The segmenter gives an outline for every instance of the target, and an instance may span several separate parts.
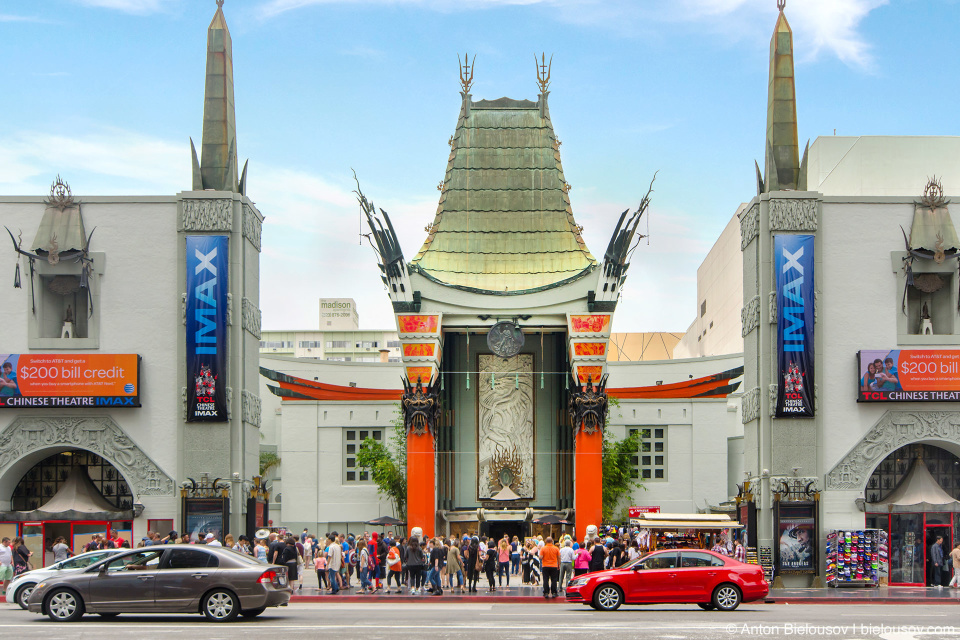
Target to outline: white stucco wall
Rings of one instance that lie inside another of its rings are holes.
[[[673,358],[690,358],[741,353],[743,349],[743,339],[741,335],[741,320],[743,277],[739,215],[746,205],[742,203],[727,224],[697,270],[697,296],[694,319],[683,338],[674,349]],[[701,314],[704,302],[706,310]]]
[[[0,432],[18,417],[109,416],[174,481],[181,476],[178,465],[179,455],[180,394],[176,379],[181,365],[177,358],[177,330],[181,326],[179,293],[181,288],[173,261],[177,253],[177,206],[176,197],[80,197],[86,233],[96,228],[89,250],[105,254],[105,270],[98,285],[100,293],[100,344],[96,350],[42,349],[33,353],[134,353],[142,355],[140,378],[140,408],[53,409],[5,409],[0,412]],[[0,353],[29,353],[27,331],[31,315],[29,268],[21,267],[22,289],[4,289],[4,302],[0,307]],[[25,245],[32,242],[45,208],[40,197],[0,197],[0,220],[16,234],[22,230]],[[147,519],[179,518],[179,493],[168,497],[141,497],[146,511],[134,524],[137,536],[146,531]],[[0,253],[0,271],[12,280],[16,257],[9,242]],[[10,508],[9,494],[0,495],[0,509]],[[127,480],[135,493],[134,482]],[[20,478],[12,479],[14,487]]]

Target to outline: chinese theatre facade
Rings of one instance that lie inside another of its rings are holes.
[[[636,228],[648,201],[622,216],[601,262],[587,249],[573,214],[548,104],[549,66],[540,66],[538,100],[474,100],[470,92],[472,67],[461,68],[462,100],[436,214],[421,248],[411,260],[405,259],[390,219],[357,189],[395,315],[401,345],[403,390],[393,396],[400,401],[407,434],[407,523],[428,535],[450,532],[525,535],[530,520],[551,514],[575,524],[580,539],[588,525],[601,523],[601,448],[607,410],[607,348],[614,313]],[[286,399],[311,396],[317,384],[287,379]]]

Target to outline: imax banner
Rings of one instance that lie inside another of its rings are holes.
[[[228,272],[228,236],[186,236],[186,282],[187,304],[186,316],[187,422],[227,422],[225,385]]]
[[[774,235],[774,242],[777,306],[778,394],[776,417],[810,417],[814,415],[813,395],[814,373],[814,235]]]

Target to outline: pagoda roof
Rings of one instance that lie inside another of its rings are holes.
[[[413,270],[438,283],[484,293],[514,294],[547,289],[579,278],[590,272],[597,265],[582,239],[571,208],[559,153],[559,146],[546,105],[546,95],[537,102],[504,98],[474,102],[466,94],[456,127],[437,212],[422,248],[410,264]]]

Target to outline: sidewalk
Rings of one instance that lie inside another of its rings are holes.
[[[489,603],[504,602],[510,603],[535,602],[549,604],[566,603],[562,590],[556,599],[544,599],[541,586],[520,585],[520,576],[511,576],[511,586],[497,587],[497,592],[488,592],[488,583],[483,576],[477,586],[478,593],[459,593],[458,589],[449,590],[444,589],[442,596],[434,596],[426,592],[420,595],[411,595],[405,587],[401,593],[396,593],[396,585],[391,585],[391,593],[387,594],[382,591],[375,594],[359,594],[359,581],[354,575],[351,580],[352,588],[348,590],[342,590],[338,595],[320,592],[316,571],[305,571],[303,588],[292,595],[291,602],[372,601],[393,601],[397,602],[408,601],[414,602],[428,600],[432,602],[485,602]]]
[[[521,585],[518,577],[511,576],[511,586],[498,587],[496,592],[488,592],[486,579],[482,578],[478,585],[478,593],[459,593],[458,589],[444,591],[442,596],[433,596],[427,592],[421,595],[410,595],[407,589],[398,594],[393,586],[392,593],[360,594],[358,588],[343,590],[337,595],[321,593],[315,571],[306,571],[304,578],[303,589],[294,593],[290,602],[378,601],[411,602],[421,601],[462,603],[466,602],[567,604],[562,592],[558,598],[545,599],[542,594],[542,587]],[[888,604],[960,605],[960,589],[919,587],[880,587],[876,588],[798,588],[772,590],[763,603],[770,604]]]
[[[776,604],[922,604],[926,605],[941,604],[960,605],[960,589],[924,587],[879,587],[877,588],[818,588],[780,589],[772,590],[766,600],[767,603]]]

